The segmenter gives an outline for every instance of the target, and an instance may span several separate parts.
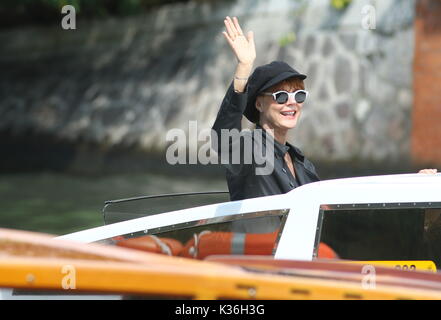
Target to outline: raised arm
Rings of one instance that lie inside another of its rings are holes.
[[[233,77],[232,85],[228,89],[223,100],[213,127],[220,138],[221,129],[226,129],[230,130],[234,129],[241,130],[241,121],[243,112],[246,106],[247,100],[246,88],[249,77],[251,73],[256,55],[253,32],[248,32],[247,37],[245,37],[236,17],[232,19],[226,16],[224,23],[226,28],[223,34],[237,59],[236,71]],[[217,151],[216,145],[213,145],[214,149]]]
[[[234,165],[232,161],[227,161],[229,164],[223,163],[232,173],[237,173],[242,172],[245,167],[243,160],[243,144],[241,141],[242,137],[238,138],[238,135],[233,133],[241,131],[241,124],[242,116],[247,104],[247,95],[246,88],[249,77],[253,68],[253,64],[256,57],[256,53],[253,34],[250,30],[245,38],[236,16],[232,19],[227,16],[224,21],[226,29],[223,34],[237,59],[237,64],[233,80],[224,97],[215,121],[212,128],[215,135],[212,135],[212,147],[219,155],[222,159],[228,159],[233,154],[240,154],[240,162]],[[225,140],[230,143],[226,148],[222,146],[222,135],[225,139],[225,135],[232,133],[232,139]]]

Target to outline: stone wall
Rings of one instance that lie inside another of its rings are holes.
[[[329,0],[236,0],[213,5],[192,3],[163,7],[148,15],[119,20],[77,21],[77,30],[62,30],[60,26],[16,29],[0,32],[0,68],[2,72],[0,79],[0,131],[15,136],[45,134],[70,143],[92,143],[108,147],[134,146],[163,153],[168,144],[164,137],[171,128],[188,129],[188,120],[197,121],[199,129],[211,127],[224,94],[234,72],[235,60],[222,36],[223,18],[227,15],[239,17],[244,30],[255,31],[258,56],[256,65],[282,59],[309,76],[305,83],[311,94],[299,124],[290,137],[292,142],[303,149],[307,156],[317,161],[399,162],[410,157],[412,86],[414,0],[353,1],[347,9],[339,11],[331,7]],[[376,8],[376,30],[366,30],[361,27],[362,7],[369,4]]]
[[[366,30],[361,27],[362,7],[370,2],[364,1],[356,1],[344,12],[339,15],[326,9],[324,5],[310,11],[310,16],[305,18],[321,17],[321,25],[301,28],[298,32],[298,41],[288,49],[292,57],[309,77],[307,84],[312,93],[307,112],[297,130],[298,142],[320,159],[340,160],[397,161],[408,156],[411,124],[409,115],[412,108],[413,19],[413,1],[376,1],[377,26],[375,30]]]
[[[414,107],[412,115],[413,124],[412,133],[412,157],[414,162],[423,165],[432,165],[441,163],[441,83],[441,1],[437,0],[425,0],[417,2],[418,7],[415,26],[415,39],[416,37],[414,72]]]

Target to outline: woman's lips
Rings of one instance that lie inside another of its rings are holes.
[[[281,112],[281,113],[283,116],[291,118],[291,117],[294,118],[297,112],[298,111],[293,111],[295,110],[291,111]]]

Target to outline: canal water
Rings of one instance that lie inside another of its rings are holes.
[[[142,170],[131,173],[102,173],[98,175],[89,173],[77,174],[69,174],[58,171],[44,170],[37,173],[6,173],[0,174],[0,228],[9,228],[42,232],[60,235],[103,225],[104,221],[102,211],[105,201],[135,197],[187,192],[228,191],[227,185],[225,180],[224,171],[205,166],[196,167],[188,166],[169,166],[164,168],[149,166],[148,173]],[[316,164],[321,179],[328,179],[358,176],[416,172],[416,169],[397,165],[361,165],[349,164],[330,167],[323,164]],[[126,165],[133,170],[134,166]]]
[[[102,209],[105,201],[139,196],[186,192],[219,191],[228,190],[225,180],[221,178],[190,176],[175,176],[160,174],[143,173],[129,174],[117,174],[101,176],[86,176],[47,172],[45,173],[27,173],[5,174],[0,175],[0,228],[9,228],[42,232],[59,235],[103,225]]]

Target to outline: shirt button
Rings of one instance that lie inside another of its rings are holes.
[[[291,181],[289,185],[290,185],[293,189],[294,185]]]

